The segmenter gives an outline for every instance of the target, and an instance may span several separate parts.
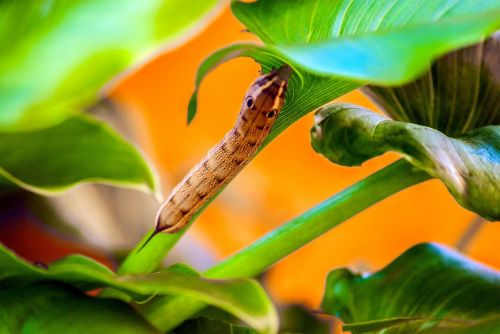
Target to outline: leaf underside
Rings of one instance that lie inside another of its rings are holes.
[[[326,312],[340,317],[345,324],[344,329],[354,333],[383,333],[387,334],[402,333],[447,333],[492,334],[497,333],[500,328],[500,273],[485,267],[447,248],[434,244],[421,244],[411,248],[382,270],[367,276],[354,274],[346,269],[333,270],[328,276],[322,306]]]
[[[473,129],[489,125],[500,125],[500,86],[499,82],[500,70],[500,30],[492,36],[478,44],[449,53],[437,60],[427,72],[416,80],[402,86],[392,87],[386,87],[369,85],[362,88],[383,110],[395,120],[419,124],[431,127],[453,137],[462,135]]]

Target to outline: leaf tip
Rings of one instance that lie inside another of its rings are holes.
[[[188,107],[187,120],[187,125],[190,125],[196,115],[197,109],[197,107],[198,89],[195,89],[189,101]]]

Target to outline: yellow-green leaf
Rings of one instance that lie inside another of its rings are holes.
[[[154,172],[141,155],[135,148],[108,126],[101,122],[88,116],[74,116],[56,125],[36,130],[0,133],[0,175],[10,181],[27,190],[45,195],[57,193],[81,182],[95,182],[116,185],[157,192],[159,186]]]

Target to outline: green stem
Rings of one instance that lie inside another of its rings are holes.
[[[129,274],[139,274],[152,272],[158,268],[162,261],[171,249],[184,234],[188,228],[184,228],[181,232],[174,234],[158,233],[142,250],[138,251],[154,231],[154,228],[144,237],[128,255],[124,261],[120,266],[117,272],[122,275]]]
[[[204,205],[193,217],[190,223],[179,232],[174,234],[158,233],[143,249],[142,246],[149,238],[154,229],[147,233],[143,238],[128,255],[124,261],[120,266],[117,272],[122,275],[129,274],[141,274],[151,272],[156,270],[170,250],[174,247],[177,242],[187,231],[196,219],[204,210],[218,195],[218,193]]]
[[[308,211],[268,234],[253,244],[211,268],[205,273],[206,277],[217,278],[253,277],[261,273],[280,260],[334,227],[374,204],[406,188],[429,179],[429,175],[422,171],[415,168],[405,160],[399,160],[330,198]],[[202,302],[179,296],[177,297],[161,297],[145,305],[141,311],[154,325],[164,331],[171,330],[205,306]]]

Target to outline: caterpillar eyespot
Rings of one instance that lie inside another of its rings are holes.
[[[233,129],[228,132],[219,144],[210,150],[205,158],[191,170],[173,190],[159,209],[156,219],[156,230],[143,245],[141,249],[151,240],[153,236],[162,231],[170,233],[175,233],[184,227],[198,210],[236,176],[253,157],[268,135],[277,116],[284,104],[284,97],[287,87],[288,80],[291,74],[291,68],[286,65],[256,79],[249,89],[241,108],[239,116]]]
[[[276,116],[277,112],[276,110],[272,110],[270,111],[265,114],[266,118],[274,118],[272,117]]]
[[[252,97],[248,97],[246,101],[246,104],[247,108],[252,108],[254,105],[254,101]]]

